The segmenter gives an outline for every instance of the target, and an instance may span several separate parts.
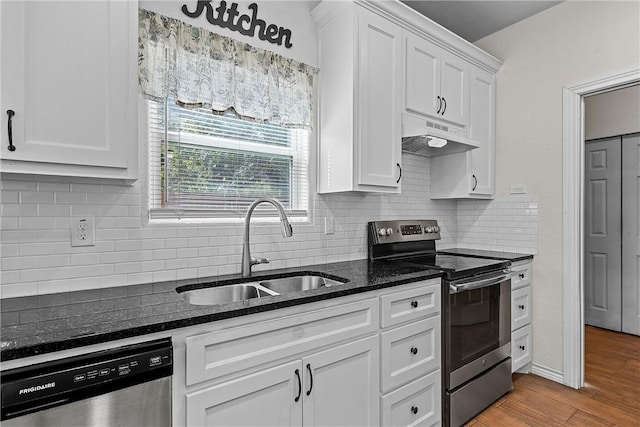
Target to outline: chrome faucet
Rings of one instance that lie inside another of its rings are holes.
[[[248,209],[245,217],[244,228],[243,248],[241,269],[242,277],[251,277],[251,269],[253,265],[270,262],[267,258],[252,258],[250,252],[250,240],[249,235],[251,214],[257,205],[264,202],[272,204],[278,211],[281,223],[282,223],[282,234],[284,238],[293,236],[293,230],[289,222],[283,207],[280,203],[273,199],[269,198],[259,198],[252,203]]]

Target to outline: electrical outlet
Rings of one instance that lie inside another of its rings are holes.
[[[527,188],[526,184],[512,184],[510,187],[510,194],[526,194],[527,190]]]
[[[333,217],[326,217],[324,218],[325,224],[324,223],[325,228],[325,232],[323,232],[327,235],[332,234],[334,234],[334,221]]]
[[[95,246],[95,236],[94,217],[73,217],[71,224],[71,246]]]

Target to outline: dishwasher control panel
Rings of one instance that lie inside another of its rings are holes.
[[[149,343],[139,344],[59,360],[6,371],[1,374],[1,386],[2,420],[6,417],[11,408],[19,408],[25,405],[33,406],[33,404],[42,400],[44,405],[49,400],[71,399],[73,395],[82,395],[85,399],[88,393],[100,394],[119,387],[125,387],[172,374],[173,370],[172,350],[171,341],[160,340]]]

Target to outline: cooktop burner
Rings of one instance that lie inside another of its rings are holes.
[[[395,259],[396,260],[390,261],[408,265],[419,266],[426,268],[441,270],[446,273],[447,279],[452,280],[488,272],[509,267],[510,262],[503,260],[493,260],[476,258],[457,255],[445,255],[440,253],[433,255],[426,255]]]
[[[435,242],[441,238],[441,229],[435,220],[386,220],[384,221],[368,222],[368,238],[369,260],[374,261],[382,261],[409,266],[440,270],[444,271],[446,279],[451,280],[468,277],[501,269],[508,268],[511,263],[507,260],[494,260],[458,255],[437,253]]]

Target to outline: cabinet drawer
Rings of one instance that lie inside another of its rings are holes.
[[[526,286],[512,291],[512,304],[511,309],[512,313],[511,320],[511,329],[514,331],[522,327],[531,323],[531,286]]]
[[[511,270],[513,271],[514,275],[512,279],[512,289],[517,289],[521,287],[525,286],[531,283],[531,261],[526,262],[518,263],[511,265]]]
[[[438,368],[440,363],[440,317],[437,316],[396,328],[381,334],[381,361],[382,365],[381,374],[381,383],[383,393],[414,380]]]
[[[512,333],[511,341],[512,351],[512,373],[524,366],[531,361],[531,341],[532,343],[531,335],[532,329],[530,324]]]
[[[191,385],[227,374],[246,369],[327,345],[377,331],[378,313],[377,299],[372,298],[361,301],[308,312],[301,315],[289,316],[212,332],[200,334],[186,338],[186,384]]]
[[[423,286],[416,288],[384,295],[380,297],[381,307],[381,324],[382,328],[397,325],[404,322],[417,319],[440,312],[441,300],[440,294],[441,288],[441,282],[439,278],[433,280],[425,281]]]
[[[435,424],[440,420],[441,408],[441,371],[437,370],[381,398],[382,413],[382,426],[430,426]]]

